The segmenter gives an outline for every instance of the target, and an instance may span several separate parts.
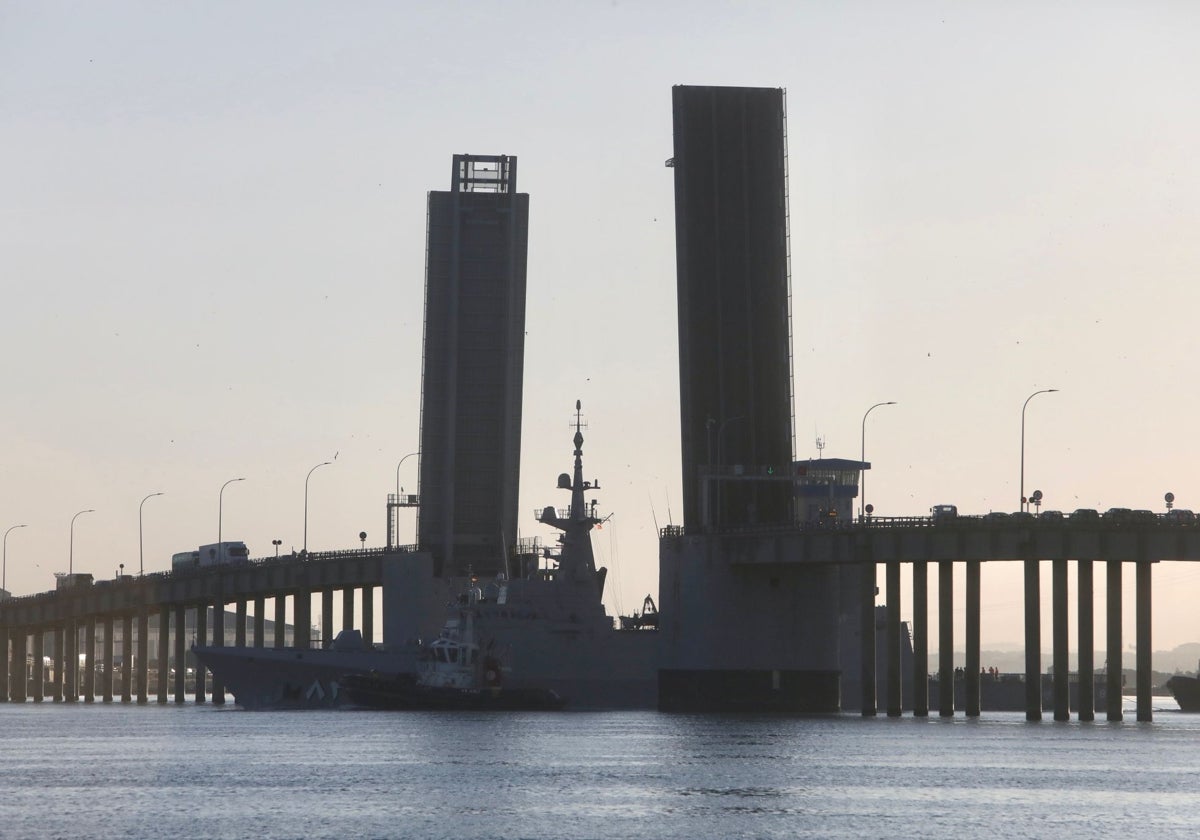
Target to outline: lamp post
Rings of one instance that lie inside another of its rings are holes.
[[[25,524],[11,526],[5,531],[3,539],[3,569],[0,573],[0,588],[7,592],[6,583],[6,548],[8,535],[12,530],[28,526]]]
[[[397,501],[399,501],[400,491],[400,468],[405,461],[409,458],[421,454],[418,450],[417,452],[410,453],[403,456],[397,466],[396,473],[396,491]]]
[[[1023,511],[1027,510],[1027,505],[1024,490],[1025,441],[1025,413],[1027,405],[1038,394],[1058,392],[1058,389],[1039,389],[1028,396],[1023,405],[1021,416],[1021,441],[1020,464],[1020,505],[1019,510]]]
[[[156,496],[164,495],[164,492],[158,492],[147,495],[139,505],[139,576],[144,574],[143,530],[142,525],[143,520],[142,515],[142,508],[147,500]]]
[[[306,477],[305,486],[304,517],[304,531],[303,550],[307,555],[307,528],[308,506],[308,493],[309,479],[315,470],[323,466],[331,464],[333,462],[323,462],[314,466],[308,473]]]
[[[888,405],[895,405],[896,401],[888,401],[874,404],[864,413],[862,420],[861,440],[860,461],[863,466],[860,467],[861,481],[860,506],[860,521],[863,517],[865,504],[865,476],[866,472],[865,463],[865,428],[868,415],[876,408]]]
[[[244,476],[243,478],[237,478],[226,481],[222,486],[219,493],[218,535],[218,546],[222,543],[223,495],[224,490],[229,484],[245,480]],[[219,552],[222,549],[218,548]]]
[[[85,513],[94,512],[93,508],[77,512],[72,518],[70,528],[69,562],[69,570],[68,575],[73,574],[73,535],[74,523],[78,516]]]

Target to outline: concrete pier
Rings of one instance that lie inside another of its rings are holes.
[[[342,618],[341,629],[344,631],[350,631],[354,629],[354,589],[349,587],[342,588]]]
[[[1151,593],[1151,563],[1143,560],[1136,563],[1136,691],[1137,721],[1142,722],[1149,722],[1153,720],[1152,705],[1152,677],[1151,664],[1152,654],[1151,621],[1152,604]]]
[[[12,662],[9,653],[10,632],[9,627],[0,627],[0,702],[9,702]]]
[[[63,702],[63,684],[65,669],[65,657],[64,653],[65,643],[65,629],[61,626],[53,628],[54,640],[54,655],[53,660],[54,678],[51,684],[51,694],[54,702]]]
[[[928,613],[928,563],[922,560],[912,563],[912,592],[913,602],[912,621],[913,643],[913,714],[917,717],[927,717],[929,712],[928,647],[929,630]]]
[[[310,589],[300,589],[293,595],[294,633],[294,646],[303,649],[309,649],[311,645],[311,606],[312,594]]]
[[[965,714],[969,717],[979,717],[981,710],[981,585],[981,565],[979,560],[966,561],[966,616],[965,633],[966,639],[965,672]]]
[[[1052,624],[1054,720],[1059,721],[1066,721],[1070,719],[1068,630],[1069,625],[1068,608],[1068,561],[1064,559],[1057,559],[1052,562]]]
[[[1107,606],[1106,627],[1107,631],[1106,694],[1106,719],[1111,722],[1121,721],[1123,717],[1122,708],[1123,680],[1121,655],[1122,650],[1122,562],[1117,559],[1109,559],[1107,563],[1107,589],[1106,594]]]
[[[323,648],[328,646],[333,636],[333,613],[334,593],[333,589],[328,587],[321,590],[321,625],[319,646]]]
[[[1041,668],[1040,595],[1039,561],[1026,559],[1024,564],[1025,669],[1026,719],[1030,721],[1040,721],[1042,717]]]
[[[78,682],[78,623],[72,619],[68,619],[66,627],[64,644],[65,660],[63,673],[64,681],[64,701],[70,703],[76,703],[79,697]]]
[[[26,679],[27,643],[27,635],[24,628],[16,628],[10,631],[10,643],[11,647],[9,675],[10,689],[9,696],[12,702],[22,703],[26,702],[27,686]]]
[[[286,600],[286,594],[280,592],[275,594],[274,599],[274,630],[273,647],[278,649],[285,647]]]
[[[225,614],[225,605],[222,601],[218,601],[213,610],[213,628],[211,645],[218,647],[223,647],[225,634],[224,620]],[[212,702],[217,705],[224,705],[225,699],[224,686],[214,673],[212,683]],[[206,606],[201,608],[207,610]]]
[[[115,660],[114,618],[108,615],[103,621],[103,628],[104,636],[102,666],[100,670],[100,694],[104,703],[112,703],[114,696],[113,684],[114,680]]]
[[[85,703],[94,703],[96,695],[96,678],[97,624],[95,618],[88,618],[84,630],[85,647],[83,665],[84,669],[83,682],[83,695]]]
[[[373,603],[374,595],[374,587],[370,586],[365,586],[361,588],[361,606],[362,618],[361,625],[364,641],[369,645],[373,644],[374,636],[374,607]]]
[[[45,651],[45,629],[40,627],[34,629],[32,640],[32,699],[38,703],[43,702],[45,694],[45,669],[44,665]]]
[[[175,607],[174,652],[174,703],[180,704],[185,702],[186,686],[186,606],[178,603]]]
[[[900,658],[900,633],[901,629],[900,608],[900,564],[896,562],[888,562],[885,567],[886,591],[886,631],[885,635],[887,650],[885,658],[887,678],[887,716],[898,717],[902,715],[902,692]]]
[[[954,647],[953,608],[953,561],[941,559],[938,563],[939,585],[939,713],[942,717],[954,716],[954,674],[953,653]]]
[[[254,600],[254,611],[252,641],[254,647],[265,647],[265,597],[261,596],[256,596]]]
[[[135,678],[137,703],[142,706],[148,703],[148,687],[149,641],[148,637],[149,621],[148,609],[144,606],[138,611],[137,623],[136,680]]]
[[[234,644],[238,647],[243,647],[246,645],[247,615],[247,603],[245,599],[238,599],[235,605],[235,633]]]
[[[1095,717],[1094,678],[1094,610],[1093,606],[1094,590],[1092,560],[1080,560],[1077,564],[1078,594],[1077,620],[1078,668],[1079,689],[1078,694],[1078,720],[1083,721],[1093,721]]]
[[[876,566],[873,560],[869,559],[860,565],[860,584],[859,605],[860,609],[861,663],[861,715],[865,717],[877,715],[876,652],[876,620],[875,616],[876,582]]]
[[[168,605],[164,604],[159,607],[158,621],[159,625],[156,693],[156,703],[163,704],[168,703],[169,690],[170,632],[169,634],[171,609]]]

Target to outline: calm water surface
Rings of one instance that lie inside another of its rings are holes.
[[[980,720],[821,718],[668,715],[655,713],[509,713],[248,712],[208,706],[37,705],[0,705],[0,838],[397,838],[918,837],[929,838],[1200,837],[1200,716],[1158,711],[1154,724],[1025,723],[1021,715],[992,713]]]

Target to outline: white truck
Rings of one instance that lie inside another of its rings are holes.
[[[172,556],[172,568],[176,570],[186,568],[206,567],[226,565],[243,565],[248,563],[248,549],[243,541],[226,541],[219,543],[200,546],[198,550],[178,553]]]

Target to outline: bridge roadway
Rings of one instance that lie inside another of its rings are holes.
[[[287,598],[293,603],[294,645],[310,647],[311,595],[321,592],[321,639],[332,639],[334,591],[342,591],[342,629],[354,628],[354,595],[361,591],[361,626],[365,639],[374,637],[373,588],[382,585],[385,559],[416,551],[416,546],[314,553],[252,560],[249,564],[207,567],[116,578],[0,601],[0,702],[42,701],[48,692],[55,702],[94,701],[98,693],[106,703],[114,699],[114,672],[120,670],[121,702],[148,703],[151,617],[157,619],[155,670],[158,703],[167,703],[170,663],[174,665],[174,701],[184,703],[186,689],[187,613],[192,612],[195,644],[224,645],[225,605],[235,604],[235,645],[246,645],[248,603],[252,603],[251,645],[265,647],[265,599],[274,599],[274,647],[284,647]],[[192,688],[197,703],[206,702],[205,670],[197,664]],[[114,627],[121,621],[122,666],[132,662],[134,667],[115,668]],[[225,702],[223,686],[213,680],[212,702]],[[102,630],[104,648],[97,663],[97,628]],[[37,667],[48,653],[53,657],[52,669]],[[212,609],[213,631],[208,633],[207,616]],[[81,652],[86,655],[78,669],[66,666],[79,661]]]
[[[954,715],[953,586],[956,564],[965,572],[966,715],[980,714],[980,567],[982,562],[1021,562],[1024,568],[1026,718],[1042,719],[1040,562],[1052,564],[1053,719],[1069,720],[1068,621],[1068,562],[1077,566],[1078,719],[1094,720],[1094,564],[1102,563],[1106,573],[1106,651],[1122,651],[1122,579],[1127,563],[1135,572],[1137,720],[1151,721],[1151,568],[1156,562],[1200,562],[1200,523],[1155,516],[1142,518],[1003,518],[963,517],[936,521],[927,517],[864,520],[851,523],[813,523],[776,530],[759,529],[720,534],[722,554],[735,567],[805,564],[857,565],[863,568],[860,596],[862,652],[862,714],[877,714],[877,688],[874,611],[878,566],[884,566],[887,613],[886,708],[889,717],[902,714],[900,662],[900,565],[912,565],[913,713],[918,716],[929,715],[928,634],[928,578],[930,562],[938,568],[938,710],[943,717]],[[1122,720],[1122,673],[1119,667],[1106,670],[1107,720]],[[663,538],[684,538],[682,529],[664,529]]]

